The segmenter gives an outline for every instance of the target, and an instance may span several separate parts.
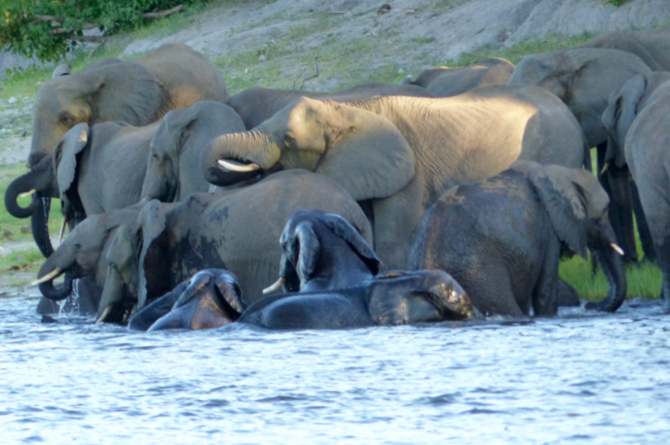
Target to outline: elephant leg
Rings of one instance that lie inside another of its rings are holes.
[[[395,195],[385,199],[373,200],[374,242],[375,250],[388,269],[404,269],[406,265],[411,237],[423,214],[422,199],[420,188],[413,182]]]
[[[652,238],[647,220],[643,210],[637,186],[635,182],[631,180],[630,184],[633,209],[641,244],[644,254],[643,261],[648,262],[656,262],[657,260]]]
[[[37,313],[42,315],[47,314],[58,314],[60,311],[60,307],[57,302],[46,298],[47,297],[41,297],[38,303],[36,310]]]
[[[560,256],[560,244],[557,239],[549,240],[541,271],[539,274],[538,279],[532,293],[532,300],[534,316],[556,316],[558,309],[558,299],[560,280],[558,276],[558,272]]]
[[[575,289],[563,280],[559,278],[558,283],[557,299],[558,299],[557,303],[559,307],[575,306],[579,306],[581,303],[578,293]]]

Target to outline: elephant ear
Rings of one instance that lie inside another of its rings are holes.
[[[646,92],[647,86],[647,81],[644,75],[636,75],[626,82],[619,92],[614,93],[610,96],[608,105],[602,117],[602,122],[611,137],[609,138],[605,160],[608,161],[615,159],[617,167],[621,168],[626,164],[623,144],[629,129],[637,115],[639,106]]]
[[[321,247],[319,239],[314,231],[312,223],[308,221],[303,221],[298,224],[295,229],[296,238],[299,244],[299,254],[297,260],[296,269],[301,285],[310,279],[316,267]]]
[[[315,172],[328,176],[343,186],[356,201],[389,197],[403,188],[411,181],[415,174],[415,156],[407,141],[394,125],[384,117],[375,113],[344,104],[331,103],[332,115],[336,115],[339,122],[327,135],[328,140],[325,155],[322,162],[317,167]]]
[[[66,193],[70,188],[75,180],[77,168],[77,155],[89,144],[90,128],[86,123],[80,123],[71,128],[60,141],[56,148],[54,159],[55,167],[57,174],[57,180],[61,196],[65,196]]]
[[[581,170],[570,169],[555,165],[549,166],[538,166],[529,170],[528,179],[541,201],[549,217],[553,229],[560,240],[566,244],[574,252],[587,259],[587,236],[589,225],[589,219],[599,218],[606,211],[609,199],[591,173]]]
[[[325,214],[320,218],[326,226],[338,236],[346,241],[350,245],[366,264],[373,275],[378,274],[381,262],[374,251],[360,234],[358,230],[353,227],[350,223],[340,216],[335,214]]]
[[[165,111],[161,109],[166,101],[162,84],[145,67],[133,62],[108,63],[96,69],[79,72],[83,89],[95,103],[92,123],[107,121],[124,121],[134,126],[144,126],[158,119]]]
[[[237,312],[237,316],[235,319],[240,316],[246,307],[245,303],[242,300],[242,293],[236,278],[232,273],[226,272],[224,273],[219,273],[215,278],[215,283],[221,295],[226,302],[233,310]]]
[[[145,305],[147,298],[147,281],[145,267],[147,254],[152,243],[165,231],[166,225],[166,217],[161,205],[160,201],[154,199],[145,204],[138,216],[138,223],[142,232],[142,247],[139,259],[139,276],[138,303],[137,308],[140,309]]]

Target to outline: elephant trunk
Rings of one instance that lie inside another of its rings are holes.
[[[34,183],[34,171],[30,171],[11,182],[6,191],[4,199],[5,206],[10,215],[16,218],[26,218],[32,215],[37,204],[33,194],[33,199],[28,207],[21,207],[17,201],[20,194],[26,193],[32,190],[35,190]]]
[[[37,246],[46,259],[50,257],[54,252],[49,233],[48,227],[51,198],[43,198],[36,196],[32,199],[36,205],[31,217],[31,225],[33,237]]]
[[[250,179],[265,171],[269,170],[279,161],[280,155],[279,147],[262,130],[257,128],[247,132],[222,135],[213,140],[209,150],[203,152],[201,159],[201,169],[207,181],[218,186],[227,186]]]
[[[54,286],[53,282],[54,278],[39,284],[39,289],[43,296],[51,300],[57,301],[65,299],[72,293],[73,285],[73,281],[74,277],[70,274],[66,272],[64,281],[62,285],[58,286]]]
[[[627,285],[623,262],[621,256],[623,253],[617,245],[613,243],[614,239],[614,233],[609,223],[601,225],[601,231],[602,235],[599,241],[591,247],[592,253],[603,270],[608,281],[609,287],[609,291],[605,299],[596,303],[588,303],[585,308],[611,312],[615,312],[621,305],[625,299],[627,291]]]
[[[125,284],[116,269],[109,267],[108,272],[98,310],[98,322],[102,322],[115,323],[119,324],[123,322],[124,315],[126,311],[126,302],[128,295]]]

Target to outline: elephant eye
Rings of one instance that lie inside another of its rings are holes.
[[[77,249],[81,249],[82,245],[79,243],[75,243],[74,246]]]
[[[74,126],[75,122],[73,117],[69,115],[64,115],[60,117],[60,121],[62,125],[69,128]]]
[[[284,142],[287,144],[294,144],[295,142],[295,138],[294,138],[288,134],[287,133],[284,137]]]

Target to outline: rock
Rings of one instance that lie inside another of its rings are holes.
[[[392,8],[390,4],[386,3],[385,2],[377,11],[377,15],[382,15],[387,13],[391,11]]]
[[[259,57],[259,61],[263,62],[267,60],[267,56],[265,54],[261,54]]]
[[[19,100],[15,97],[13,96],[9,98],[8,103],[10,104],[14,104]]]
[[[21,227],[21,233],[26,234],[31,232],[31,227],[27,225]]]
[[[6,238],[11,238],[9,237],[13,236],[13,233],[11,231],[7,230],[6,229],[3,233],[3,237]]]
[[[29,134],[28,133],[25,129],[20,135],[20,137],[25,137]]]

